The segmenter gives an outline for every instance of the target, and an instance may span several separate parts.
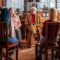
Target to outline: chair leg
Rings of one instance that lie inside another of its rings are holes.
[[[46,48],[45,53],[45,60],[48,60],[48,54],[47,56],[48,53],[47,52],[48,50]]]
[[[42,60],[42,50],[43,50],[40,46],[40,50],[39,53],[40,51],[39,56],[39,60]]]
[[[52,59],[50,60],[53,60],[54,52],[53,48],[51,51],[51,57]]]
[[[36,43],[35,48],[35,60],[37,60],[37,54],[38,56],[37,52],[38,54],[37,50],[37,46],[38,47]]]
[[[0,60],[2,60],[3,56],[3,54],[2,56],[3,51],[1,47],[0,54],[1,55],[0,58],[1,56]]]
[[[59,60],[60,60],[60,46],[59,48]]]
[[[8,60],[8,48],[6,48],[6,55],[5,60]]]
[[[17,45],[16,56],[16,60],[18,60],[18,47]]]
[[[42,47],[38,46],[40,45],[35,45],[35,56],[36,54],[35,60],[42,60]],[[39,48],[39,49],[38,50],[38,48]]]

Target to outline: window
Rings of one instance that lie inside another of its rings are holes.
[[[46,5],[46,0],[41,0],[41,8],[45,7],[43,6]]]
[[[24,11],[24,0],[7,0],[6,3],[6,7],[8,8],[12,7],[16,9],[17,8],[18,8],[22,11]]]
[[[42,5],[42,9],[45,4],[48,8],[55,7],[55,0],[40,0]]]
[[[59,11],[60,9],[60,0],[56,0],[56,7]]]

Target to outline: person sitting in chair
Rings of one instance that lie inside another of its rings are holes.
[[[15,36],[14,30],[15,32],[13,22],[12,23],[10,14],[9,9],[5,8],[2,8],[1,17],[1,21],[7,22],[8,26],[8,40],[10,44],[12,43],[16,43],[17,42],[18,44],[18,41],[16,37]],[[3,52],[4,52],[3,55],[4,53],[4,57],[6,53],[5,52],[5,48]],[[10,55],[9,57],[11,57]]]
[[[27,34],[26,32],[27,36],[27,43],[28,47],[32,47],[31,46],[32,35],[35,39],[36,31],[40,25],[40,18],[37,13],[37,8],[36,7],[32,7],[31,9],[31,13],[27,15],[27,19],[25,20],[26,24],[25,22],[27,29]],[[38,26],[38,27],[37,28],[37,26]]]
[[[40,42],[41,44],[44,43],[44,42],[45,38],[44,40],[45,37],[46,25],[47,22],[54,22],[58,21],[57,18],[57,10],[54,8],[50,8],[49,13],[49,19],[48,20],[44,22],[43,26],[42,31]]]
[[[12,8],[8,9],[10,10],[11,20],[14,26],[15,33],[17,40],[18,38],[19,46],[20,49],[21,45],[22,40],[20,26],[21,28],[21,22],[19,18],[20,17],[16,15],[14,9]],[[14,32],[14,31],[13,30],[13,32]]]

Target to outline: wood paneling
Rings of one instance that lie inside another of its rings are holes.
[[[24,11],[28,10],[27,9],[27,4],[28,0],[24,0]]]
[[[2,0],[0,0],[0,6],[2,6]]]
[[[3,6],[7,5],[6,4],[6,0],[0,0],[0,7]]]
[[[2,0],[2,6],[6,6],[6,0]]]

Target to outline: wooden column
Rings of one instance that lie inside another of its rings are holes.
[[[2,0],[0,0],[0,8],[2,5]]]
[[[57,0],[55,0],[55,6],[57,9]]]
[[[2,6],[6,6],[6,0],[2,0]]]
[[[27,9],[27,0],[24,0],[24,11],[28,10]]]
[[[0,7],[5,6],[6,6],[6,0],[0,0]]]

